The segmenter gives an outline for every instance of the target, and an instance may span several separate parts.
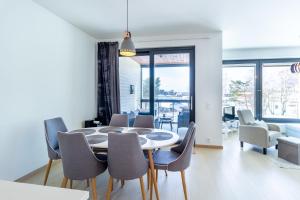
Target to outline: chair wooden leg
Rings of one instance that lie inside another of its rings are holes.
[[[96,184],[96,177],[95,177],[91,179],[91,183],[92,193],[92,200],[97,200],[97,192],[96,187],[97,189]]]
[[[144,185],[143,177],[140,177],[139,180],[140,180],[140,184],[142,195],[142,199],[145,200],[146,200],[146,196],[145,192]]]
[[[72,189],[73,185],[73,180],[70,179],[70,189]]]
[[[108,185],[106,196],[106,200],[110,200],[111,191],[112,191],[113,178],[110,176],[109,180]]]
[[[89,179],[86,179],[86,184],[88,188],[89,186]]]
[[[61,185],[62,188],[66,188],[68,180],[68,178],[64,177],[62,182]]]
[[[150,180],[149,184],[150,182],[150,200],[152,200],[153,194],[153,181],[151,171],[150,173],[150,177],[149,175]]]
[[[158,182],[158,169],[156,169],[156,182]]]
[[[151,189],[150,188],[150,180],[149,173],[150,175],[149,170],[149,168],[147,171],[147,190]]]
[[[181,174],[182,184],[184,192],[185,200],[187,200],[188,199],[187,195],[187,191],[185,177],[185,172],[183,171],[181,171]]]
[[[152,183],[154,186],[154,190],[156,195],[156,199],[158,200],[160,199],[159,195],[158,188],[155,176],[154,161],[153,162],[152,150],[148,150],[149,165],[151,170]]]
[[[51,169],[52,161],[53,160],[49,159],[46,169],[44,180],[44,185],[46,185],[50,170]]]

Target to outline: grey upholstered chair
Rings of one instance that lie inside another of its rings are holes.
[[[148,168],[148,162],[145,158],[138,139],[138,135],[135,133],[126,133],[122,134],[114,133],[110,133],[108,136],[108,169],[110,176],[107,192],[106,199],[110,199],[110,195],[112,188],[113,178],[124,180],[130,180],[139,178],[140,184],[143,200],[146,200],[144,187],[143,176],[147,172]]]
[[[239,129],[239,137],[241,148],[243,148],[243,143],[245,142],[259,146],[263,148],[263,154],[267,154],[267,148],[274,146],[277,148],[277,138],[282,137],[282,134],[279,126],[275,124],[270,124],[263,121],[256,121],[253,116],[251,110],[238,110],[237,112],[240,124]]]
[[[133,127],[148,128],[154,128],[154,117],[151,115],[137,115],[134,122]],[[150,168],[147,172],[147,187],[149,190],[150,186]],[[144,151],[144,153],[146,156],[148,152],[146,151]],[[122,181],[122,184],[124,184],[124,181]]]
[[[68,131],[64,122],[62,118],[61,117],[57,117],[52,119],[44,120],[45,132],[45,136],[47,145],[49,161],[46,169],[44,181],[44,185],[46,185],[49,173],[51,168],[52,162],[53,160],[57,160],[61,158],[60,153],[59,145],[58,144],[57,135],[58,131],[65,132],[67,132]]]
[[[189,129],[186,135],[186,136],[181,144],[175,147],[171,148],[171,150],[169,151],[164,151],[160,150],[155,152],[154,155],[154,165],[156,170],[158,170],[179,171],[181,172],[181,176],[184,193],[185,199],[186,200],[188,199],[186,184],[185,179],[185,170],[189,167],[191,159],[192,151],[193,146],[195,138],[195,124],[192,122],[189,127]],[[152,195],[152,183],[151,185],[151,197]]]
[[[129,123],[128,125],[128,115],[126,114],[113,114],[111,119],[110,122],[109,126],[124,127],[128,127]]]
[[[133,127],[151,128],[154,128],[154,119],[152,115],[137,115],[135,119]]]
[[[195,124],[194,122],[190,122],[189,126],[188,124],[188,129],[184,137],[179,143],[178,145],[172,148],[171,147],[171,151],[174,151],[178,153],[182,153],[188,142],[192,134],[195,130]]]
[[[107,167],[107,162],[102,160],[97,159],[97,158],[92,151],[83,133],[66,133],[58,132],[58,138],[62,160],[64,177],[61,186],[65,188],[69,179],[72,180],[82,180],[91,179],[92,195],[92,199],[95,200],[97,199],[96,182],[96,176],[97,176],[105,171]]]

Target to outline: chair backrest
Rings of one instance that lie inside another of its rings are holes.
[[[152,115],[137,115],[135,119],[133,127],[149,128],[154,128],[154,119]]]
[[[96,158],[89,145],[83,133],[68,133],[58,132],[58,138],[61,154],[62,159],[64,176],[72,180],[82,180],[95,177],[106,170],[108,164],[104,161],[100,161]]]
[[[115,178],[120,179],[129,180],[138,178],[144,175],[147,171],[148,167],[148,163],[145,158],[143,152],[139,143],[138,136],[136,133],[126,133],[122,134],[116,133],[109,133],[108,136],[108,169],[111,176]]]
[[[126,114],[113,114],[111,118],[109,126],[124,127],[128,127],[129,123],[128,125],[128,115]]]
[[[176,160],[169,164],[168,169],[168,170],[173,171],[179,171],[184,170],[189,167],[191,159],[193,144],[194,146],[195,136],[195,124],[193,124],[189,134],[190,134],[190,137],[186,140],[188,140],[184,149],[180,155]]]
[[[190,115],[190,111],[185,111],[185,110],[181,112],[180,112],[178,116],[178,128],[183,127],[188,127],[189,125]]]
[[[50,159],[58,159],[59,157],[58,151],[59,147],[58,143],[57,136],[58,131],[65,132],[67,132],[68,131],[64,122],[62,118],[60,117],[56,117],[58,118],[55,118],[44,120],[45,132],[46,141],[48,150],[48,154]]]
[[[181,154],[184,150],[187,145],[188,142],[192,134],[195,129],[195,124],[194,122],[190,122],[189,127],[184,137],[184,138],[180,144],[172,148],[171,149],[171,150]]]
[[[251,111],[252,110],[238,110],[237,112],[240,124],[243,125],[251,125],[255,123],[255,120]]]

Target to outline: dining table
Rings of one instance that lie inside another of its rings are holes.
[[[147,151],[149,161],[149,165],[151,173],[152,184],[153,184],[157,200],[159,200],[159,194],[154,166],[153,155],[153,151],[165,147],[169,147],[173,145],[178,141],[179,137],[177,133],[166,130],[161,129],[149,128],[126,127],[103,126],[99,127],[84,128],[71,131],[72,132],[80,132],[85,135],[88,142],[92,149],[108,149],[108,133],[137,133],[138,135],[139,142],[141,146],[142,150]]]

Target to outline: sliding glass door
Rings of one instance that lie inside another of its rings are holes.
[[[120,57],[120,75],[121,109],[122,113],[141,114],[150,114],[154,116],[156,128],[162,128],[176,131],[179,128],[188,127],[189,122],[195,120],[194,106],[194,82],[195,78],[194,57],[194,47],[180,47],[176,48],[167,48],[145,49],[137,50],[137,56],[128,58],[129,57]]]

